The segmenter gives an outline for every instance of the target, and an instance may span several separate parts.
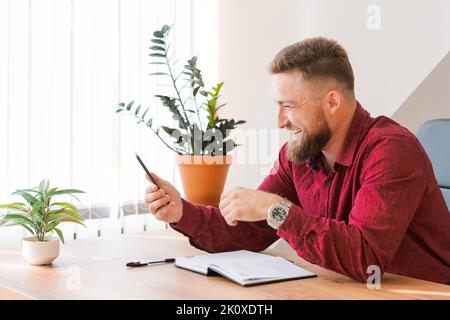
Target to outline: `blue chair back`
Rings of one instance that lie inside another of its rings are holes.
[[[448,208],[450,208],[450,119],[437,119],[425,122],[418,130],[416,135],[427,153],[432,163],[435,175],[439,186],[442,192]]]

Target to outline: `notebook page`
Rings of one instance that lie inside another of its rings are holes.
[[[217,269],[224,273],[228,274],[234,278],[245,280],[252,280],[268,278],[284,278],[313,275],[309,272],[282,258],[263,255],[250,256],[246,251],[245,253],[234,256],[228,257],[228,259],[219,261],[215,260],[213,265],[215,270]]]
[[[275,257],[268,255],[242,250],[238,251],[211,254],[189,257],[177,258],[175,265],[177,266],[206,274],[209,268],[228,278],[233,279],[243,285],[255,281],[267,281],[277,279],[284,279],[314,276],[314,274],[297,266],[294,264],[280,257]]]

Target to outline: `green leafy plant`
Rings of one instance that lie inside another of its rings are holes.
[[[219,83],[210,90],[206,90],[201,71],[197,66],[197,57],[195,56],[188,60],[180,73],[175,74],[175,63],[170,55],[170,46],[168,39],[171,27],[164,25],[160,30],[154,31],[149,56],[154,60],[149,63],[165,70],[151,73],[150,75],[164,77],[172,89],[172,95],[155,95],[172,115],[178,128],[174,128],[162,125],[158,127],[154,127],[153,118],[148,115],[150,108],[144,108],[140,105],[136,106],[133,101],[127,103],[119,102],[117,112],[124,112],[130,114],[136,118],[138,124],[142,124],[151,129],[166,146],[179,154],[200,155],[225,155],[237,145],[233,139],[229,138],[230,131],[246,121],[220,118],[218,111],[226,105],[218,103],[223,82]],[[170,145],[165,139],[174,139]]]
[[[2,219],[2,224],[9,225],[20,225],[26,229],[39,241],[44,241],[47,234],[54,231],[64,244],[64,237],[62,232],[57,226],[63,222],[73,222],[84,226],[83,219],[80,215],[77,208],[73,204],[66,202],[54,202],[53,197],[60,195],[69,195],[79,200],[74,194],[83,193],[83,191],[72,189],[66,189],[58,190],[58,188],[50,188],[49,180],[42,180],[37,188],[18,190],[11,194],[21,196],[26,202],[15,202],[7,204],[1,204],[0,209],[7,210],[11,210],[15,212],[4,215]]]

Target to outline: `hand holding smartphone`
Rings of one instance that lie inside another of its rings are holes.
[[[145,199],[145,203],[148,207],[150,212],[155,215],[157,219],[169,223],[174,223],[179,221],[183,214],[182,200],[180,194],[175,187],[165,180],[158,178],[161,185],[157,182],[155,176],[151,174],[136,152],[136,158],[151,181],[157,186],[157,191],[152,188],[147,188]],[[164,189],[160,187],[163,185]],[[164,198],[164,201],[160,200]]]

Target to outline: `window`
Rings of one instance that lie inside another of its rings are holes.
[[[207,58],[209,76],[215,77],[214,43],[199,44],[199,34],[207,32],[215,38],[215,1],[174,0],[0,0],[0,203],[12,201],[10,193],[16,189],[37,186],[41,179],[49,178],[53,186],[78,188],[88,192],[83,198],[83,206],[97,208],[107,216],[105,206],[110,209],[109,218],[120,218],[120,207],[135,208],[142,201],[147,183],[142,170],[134,158],[134,150],[139,152],[149,168],[181,188],[173,153],[160,143],[148,128],[137,126],[132,118],[115,114],[117,102],[133,100],[153,108],[154,121],[163,124],[170,120],[170,115],[164,112],[154,95],[161,92],[160,80],[148,75],[152,71],[148,54],[152,32],[164,24],[174,24],[173,47],[181,65],[198,49],[212,48],[201,53]],[[90,212],[87,218],[94,218]]]

